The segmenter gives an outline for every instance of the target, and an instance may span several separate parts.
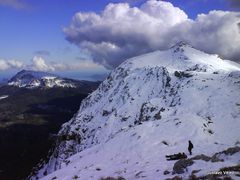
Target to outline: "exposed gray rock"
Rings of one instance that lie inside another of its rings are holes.
[[[203,154],[195,156],[194,157],[190,159],[195,160],[202,160],[207,161],[207,162],[211,160],[212,158]]]
[[[178,160],[174,165],[173,170],[173,174],[183,174],[188,166],[190,166],[194,164],[194,161],[191,159],[180,159],[182,160]]]

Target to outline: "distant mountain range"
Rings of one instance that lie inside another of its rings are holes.
[[[75,80],[67,78],[63,78],[61,77],[50,73],[37,71],[25,70],[23,70],[19,72],[8,81],[8,85],[12,86],[30,88],[51,88],[55,87],[70,88],[74,88],[82,86],[86,81],[83,81]]]
[[[33,166],[34,166],[39,162],[41,158],[46,158],[49,150],[50,150],[55,142],[54,139],[62,124],[69,120],[77,111],[82,100],[98,87],[99,82],[85,81],[79,81],[60,77],[49,73],[23,70],[18,73],[7,82],[2,84],[0,87],[0,180],[13,180],[26,178]]]

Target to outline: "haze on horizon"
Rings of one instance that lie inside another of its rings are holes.
[[[1,31],[0,36],[1,40],[0,49],[0,79],[9,77],[21,69],[28,69],[40,71],[48,71],[68,77],[79,79],[84,78],[94,78],[102,76],[128,58],[152,51],[166,49],[180,41],[185,41],[197,48],[210,53],[218,54],[225,59],[229,59],[239,63],[240,59],[240,11],[239,13],[240,4],[238,0],[171,0],[167,1],[147,0],[105,0],[98,2],[91,0],[87,1],[81,0],[77,1],[53,0],[50,2],[46,0],[39,1],[27,0],[0,0],[0,23]]]

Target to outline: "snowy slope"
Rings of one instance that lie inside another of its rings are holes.
[[[72,81],[73,80],[66,79],[59,77],[59,76],[44,72],[34,71],[27,70],[23,70],[19,72],[12,78],[10,80],[8,83],[8,85],[13,86],[29,88],[33,88],[44,87],[48,88],[57,87],[62,87],[75,88],[76,86],[76,82]]]
[[[2,95],[1,97],[0,95],[0,100],[7,98],[8,98],[8,95]]]
[[[158,51],[127,60],[114,70],[104,82],[90,95],[83,101],[77,114],[69,122],[64,124],[58,135],[57,144],[48,162],[41,164],[32,179],[39,177],[46,179],[70,179],[78,177],[83,180],[96,179],[109,176],[116,177],[120,176],[129,179],[160,179],[171,178],[177,175],[186,179],[197,169],[196,176],[203,176],[212,171],[216,171],[223,167],[235,166],[240,163],[240,152],[236,152],[230,155],[220,153],[216,155],[222,157],[222,161],[210,162],[199,160],[195,160],[193,165],[186,168],[184,173],[179,174],[172,170],[176,161],[166,161],[165,155],[181,152],[187,153],[188,139],[194,143],[193,155],[188,157],[193,159],[197,155],[204,154],[210,157],[230,147],[237,146],[240,142],[240,137],[239,133],[240,125],[240,68],[238,64],[221,59],[216,55],[209,55],[195,49],[184,43],[180,43],[165,51]]]

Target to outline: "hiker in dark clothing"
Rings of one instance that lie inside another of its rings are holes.
[[[189,140],[188,150],[190,154],[191,156],[192,154],[192,150],[194,146],[193,145],[191,141]]]

